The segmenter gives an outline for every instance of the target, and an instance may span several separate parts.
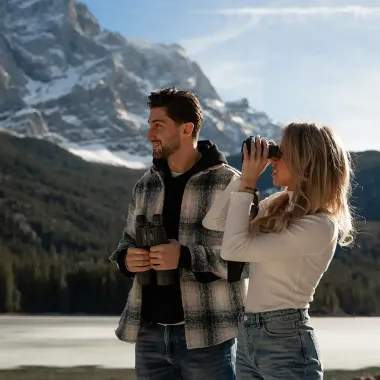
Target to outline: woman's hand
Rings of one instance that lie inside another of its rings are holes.
[[[241,179],[242,181],[241,190],[244,191],[249,190],[253,190],[256,186],[257,181],[259,177],[264,171],[271,161],[268,158],[269,146],[266,140],[263,138],[263,151],[261,148],[261,141],[260,136],[255,137],[257,138],[251,140],[251,151],[248,155],[248,150],[246,145],[244,143],[243,150],[243,154],[242,175]]]

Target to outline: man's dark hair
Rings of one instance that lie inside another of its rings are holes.
[[[169,117],[176,123],[181,124],[189,122],[193,123],[194,127],[192,134],[193,140],[197,139],[203,123],[203,115],[201,106],[199,101],[195,95],[192,92],[183,90],[179,90],[174,87],[157,89],[154,93],[153,91],[148,98],[148,102],[147,104],[150,109],[161,107],[165,108]]]

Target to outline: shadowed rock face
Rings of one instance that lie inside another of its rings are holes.
[[[211,138],[225,153],[233,153],[240,149],[241,142],[247,135],[256,133],[278,140],[280,128],[271,122],[266,114],[252,109],[246,99],[223,103],[210,82],[197,64],[189,59],[181,46],[156,44],[127,38],[118,33],[102,29],[97,21],[84,4],[78,3],[74,0],[2,0],[0,7],[0,124],[19,133],[42,137],[64,145],[73,142],[85,145],[100,144],[111,151],[116,149],[143,156],[150,155],[150,148],[145,140],[148,113],[146,108],[147,94],[160,87],[172,86],[192,90],[198,96],[204,108],[205,120],[200,138]]]

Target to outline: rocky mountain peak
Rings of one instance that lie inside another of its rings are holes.
[[[183,48],[177,44],[165,45],[137,39],[127,38],[119,33],[103,29],[85,5],[74,0],[3,0],[0,6],[0,124],[20,134],[31,135],[51,140],[75,152],[100,149],[127,162],[138,160],[150,162],[150,148],[145,139],[147,114],[146,103],[148,93],[160,87],[175,86],[193,91],[199,98],[204,109],[205,121],[201,137],[211,139],[227,153],[232,153],[240,149],[241,140],[248,134],[259,133],[274,138],[279,134],[279,127],[272,123],[266,114],[252,109],[246,99],[224,103],[198,64],[190,59]]]

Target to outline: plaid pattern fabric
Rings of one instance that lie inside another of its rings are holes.
[[[223,236],[222,232],[209,230],[203,227],[202,221],[214,200],[227,186],[232,179],[241,174],[229,165],[220,164],[192,176],[187,183],[183,196],[181,216],[179,226],[179,243],[189,248],[191,254],[192,270],[180,269],[180,282],[185,322],[186,339],[188,348],[197,348],[217,345],[231,338],[236,337],[237,331],[238,314],[242,310],[247,290],[248,270],[244,271],[241,281],[231,283],[227,283],[227,262],[221,259],[220,251]],[[134,224],[136,215],[144,214],[150,222],[153,215],[162,213],[164,198],[164,183],[162,173],[153,166],[136,184],[133,190],[133,198],[129,206],[127,221],[122,238],[117,249],[110,255],[110,260],[117,262],[117,255],[126,248],[134,246],[135,228]],[[127,301],[115,334],[120,340],[132,343],[136,342],[138,333],[142,326],[141,312],[142,290],[135,277]],[[222,279],[207,283],[197,282],[193,272],[212,272]]]

